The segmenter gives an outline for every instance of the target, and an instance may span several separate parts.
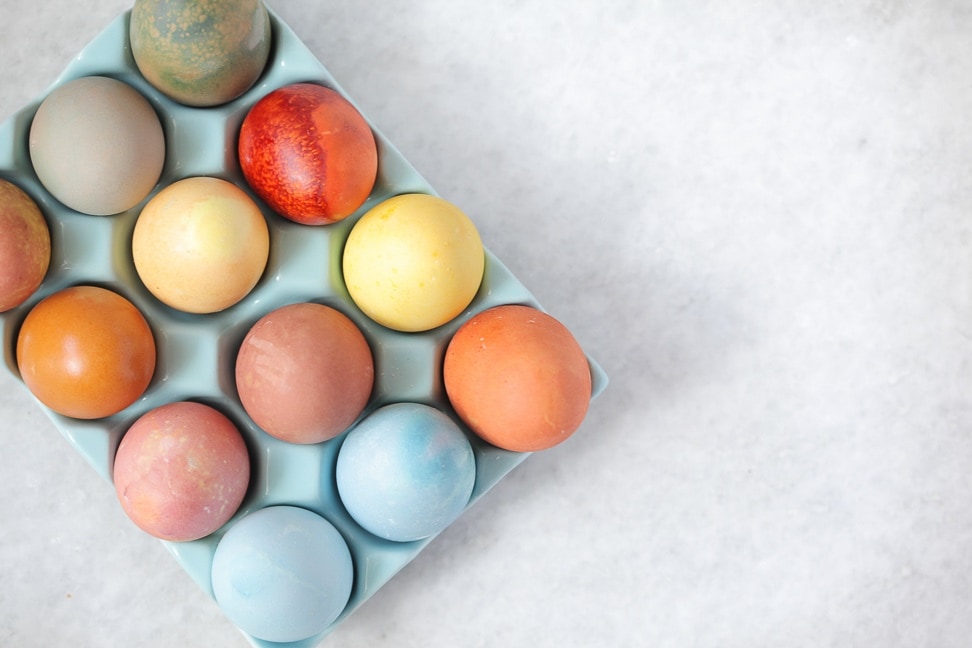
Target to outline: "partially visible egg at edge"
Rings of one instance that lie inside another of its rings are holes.
[[[49,268],[51,256],[51,240],[49,227],[36,202],[18,186],[0,178],[0,313],[23,304],[41,285]]]

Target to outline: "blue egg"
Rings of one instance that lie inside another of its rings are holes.
[[[348,433],[339,451],[336,468],[336,478],[339,495],[349,514],[367,531],[386,540],[405,542],[427,538],[444,529],[462,513],[472,493],[476,476],[475,458],[469,441],[452,419],[433,407],[414,403],[397,403],[380,408],[364,419]]]
[[[272,506],[249,514],[233,525],[217,545],[212,564],[212,583],[216,601],[227,617],[243,631],[258,639],[274,642],[294,642],[317,635],[333,623],[347,605],[353,584],[353,566],[350,552],[344,538],[331,523],[314,512],[291,506]]]

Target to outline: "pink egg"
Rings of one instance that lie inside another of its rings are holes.
[[[223,414],[209,406],[193,402],[176,402],[148,411],[133,424],[122,439],[115,457],[113,475],[117,496],[127,515],[141,529],[158,538],[174,541],[191,541],[207,536],[221,527],[235,514],[241,504],[249,484],[250,462],[244,439],[235,425]]]
[[[373,356],[365,337],[349,318],[336,309],[316,303],[299,303],[280,308],[265,315],[250,329],[239,350],[236,365],[236,384],[242,405],[255,423],[270,435],[290,443],[307,444],[322,442],[335,437],[349,427],[361,413],[370,396],[374,380]]]

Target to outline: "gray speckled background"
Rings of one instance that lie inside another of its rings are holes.
[[[825,2],[793,0],[534,2],[268,0],[372,119],[438,191],[474,218],[486,243],[601,364],[613,380],[573,439],[526,461],[332,635],[323,646],[630,646],[723,648],[855,646],[961,648],[972,634],[972,137],[972,10],[961,0]],[[16,381],[0,375],[0,646],[246,646],[244,640],[158,543],[128,522],[110,490],[65,442]],[[44,92],[70,58],[130,3],[0,0],[0,121]]]

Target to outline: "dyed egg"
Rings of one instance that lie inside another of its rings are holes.
[[[53,90],[40,104],[31,124],[29,135],[29,151],[34,170],[44,187],[58,200],[71,209],[90,215],[111,215],[133,208],[148,196],[159,180],[165,160],[165,141],[162,126],[153,108],[141,94],[126,83],[108,77],[90,76],[69,81]]]
[[[176,402],[153,409],[138,418],[122,438],[114,459],[113,478],[117,496],[126,514],[139,528],[158,538],[171,541],[192,541],[211,534],[230,520],[241,504],[249,484],[250,464],[247,448],[238,428],[223,414],[210,406],[193,402]]]
[[[305,225],[321,225],[341,220],[355,212],[367,199],[376,181],[378,160],[375,138],[363,116],[338,92],[317,84],[303,83],[283,87],[273,91],[256,103],[246,116],[241,127],[238,144],[239,159],[244,176],[251,187],[274,211],[291,220]]]
[[[271,41],[271,26],[269,16],[262,0],[211,0],[204,2],[193,0],[136,0],[131,11],[130,24],[130,40],[132,53],[139,70],[147,81],[170,98],[187,105],[200,107],[215,106],[235,99],[252,87],[265,68],[269,57]]]
[[[404,542],[427,538],[443,530],[461,514],[470,499],[476,478],[476,465],[472,447],[464,434],[452,420],[435,408],[417,403],[397,403],[382,407],[367,417],[348,433],[339,451],[335,472],[340,499],[349,513],[366,531],[388,540]]]
[[[586,415],[591,396],[592,382],[589,365],[581,348],[570,332],[556,319],[536,309],[518,305],[505,305],[489,309],[474,316],[457,331],[447,347],[443,368],[443,377],[447,395],[457,414],[479,436],[496,447],[522,452],[547,449],[567,439],[580,425]]]
[[[117,293],[96,286],[76,286],[59,291],[43,299],[29,312],[22,325],[17,339],[16,356],[21,378],[34,396],[53,411],[66,416],[82,419],[95,419],[115,414],[135,402],[148,387],[155,370],[156,348],[151,329],[143,316],[133,304]]]
[[[244,632],[260,640],[272,642],[296,642],[318,635],[337,619],[349,601],[354,577],[354,568],[349,548],[341,533],[328,521],[310,510],[289,506],[273,506],[250,513],[234,524],[219,541],[212,561],[212,587],[217,604],[230,620]]]
[[[7,311],[23,303],[39,288],[49,267],[51,255],[51,242],[49,229],[46,220],[34,200],[17,186],[0,178],[0,312]]]
[[[176,309],[192,313],[211,313],[223,310],[236,303],[250,292],[263,274],[269,257],[269,230],[261,211],[248,194],[234,184],[218,178],[196,177],[181,180],[166,187],[150,200],[139,215],[133,232],[132,247],[135,269],[146,288],[162,302]]]
[[[263,316],[248,332],[237,355],[235,374],[237,388],[242,405],[257,425],[272,436],[291,443],[308,444],[326,441],[346,430],[361,413],[370,396],[374,380],[373,356],[364,335],[348,317],[331,307],[314,303],[301,303],[282,307]]]
[[[485,265],[485,253],[477,230],[469,218],[453,204],[439,197],[421,194],[404,194],[385,200],[367,212],[354,226],[347,240],[343,255],[344,279],[352,300],[366,315],[386,327],[407,332],[428,330],[446,323],[461,313],[474,298],[482,281]]]

